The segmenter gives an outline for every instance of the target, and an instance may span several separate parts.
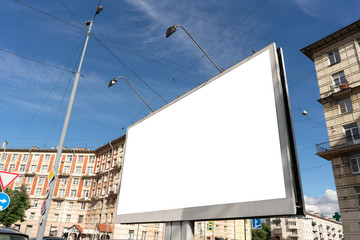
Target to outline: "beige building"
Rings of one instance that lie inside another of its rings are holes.
[[[317,144],[317,155],[327,160],[331,161],[334,175],[344,231],[345,239],[359,239],[360,233],[360,139],[359,131],[360,121],[360,50],[359,46],[360,42],[360,20],[300,50],[314,62],[317,75],[321,98],[318,100],[323,106],[327,129],[329,138],[329,142]]]
[[[116,213],[117,195],[119,191],[125,136],[123,136],[95,150],[89,150],[82,148],[63,149],[52,201],[49,211],[45,235],[64,236],[70,239],[82,239],[91,240],[100,239],[159,240],[164,239],[165,224],[161,223],[147,224],[137,224],[123,225],[114,223],[114,218]],[[32,206],[26,213],[26,222],[17,222],[12,226],[32,237],[36,237],[41,213],[41,208],[48,185],[47,177],[54,163],[57,149],[40,149],[36,147],[29,149],[9,149],[4,145],[0,150],[0,170],[18,173],[19,177],[8,187],[18,190],[23,183],[29,195]],[[195,222],[194,231],[194,240],[251,240],[251,221],[247,219],[244,227],[244,220],[229,220],[227,221],[213,221],[213,230],[208,229],[208,221],[200,222]]]
[[[323,218],[313,212],[308,212],[305,217],[277,218],[271,218],[271,227],[272,237],[276,238],[280,238],[280,237],[291,240],[295,240],[299,239],[304,240],[341,240],[343,237],[343,231],[342,224],[333,219]]]

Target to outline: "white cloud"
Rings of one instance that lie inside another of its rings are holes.
[[[320,214],[320,215],[332,217],[335,212],[339,212],[339,207],[338,202],[337,195],[336,191],[329,189],[327,189],[322,197],[314,197],[304,196],[306,211],[313,211]]]

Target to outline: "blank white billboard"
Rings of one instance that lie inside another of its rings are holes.
[[[301,203],[302,195],[297,172],[296,152],[291,139],[291,117],[287,111],[286,95],[281,82],[279,60],[274,43],[203,84],[128,128],[127,133],[123,170],[115,220],[119,223],[135,223],[189,220],[226,219],[296,214],[297,197]]]

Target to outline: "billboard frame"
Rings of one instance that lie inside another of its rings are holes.
[[[296,148],[291,113],[282,50],[276,48],[275,42],[266,47],[238,63],[195,88],[151,114],[127,128],[127,136],[130,129],[150,117],[177,102],[234,69],[266,51],[270,51],[270,59],[272,70],[272,76],[275,99],[281,150],[282,164],[284,179],[286,197],[275,199],[245,202],[223,204],[175,209],[135,213],[123,214],[118,215],[118,210],[115,216],[115,223],[139,223],[162,222],[211,220],[239,219],[240,218],[257,218],[275,216],[304,215],[304,204]],[[122,173],[121,177],[120,188],[117,205],[118,209],[121,193]],[[126,169],[126,146],[123,160],[124,165],[123,169]],[[126,138],[125,147],[128,139]]]

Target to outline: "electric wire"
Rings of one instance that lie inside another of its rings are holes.
[[[82,26],[81,20],[80,22],[79,20],[71,11],[66,5],[63,1],[64,0],[59,0],[64,7],[67,11],[75,20],[75,22],[76,20],[78,24],[79,22],[79,26]],[[83,28],[84,31],[87,31],[85,30],[87,29]]]
[[[71,70],[64,68],[55,66],[41,61],[37,60],[33,58],[27,57],[11,51],[1,48],[0,47],[0,51],[2,51],[16,56],[21,57],[25,59],[30,60],[49,67],[64,71],[69,72],[73,74],[75,74],[75,72]]]
[[[100,40],[96,37],[97,36],[92,35],[95,40],[104,48],[113,56],[126,68],[132,73],[142,82],[158,96],[165,102],[167,103],[169,102],[165,99],[155,90],[144,80],[133,70],[123,61],[111,50]]]
[[[49,21],[48,20],[34,15],[21,10],[10,6],[2,3],[0,3],[0,6],[3,6],[19,12],[23,14],[28,15],[35,18],[40,19],[40,20],[51,24],[62,28],[67,30],[70,31],[80,34],[81,34],[81,32],[73,30],[74,29],[65,28],[64,26],[57,23],[56,23]]]
[[[235,25],[233,26],[229,32],[222,37],[208,50],[206,51],[208,52],[212,51],[221,41],[227,37],[242,23],[248,18],[259,8],[267,1],[265,0],[263,0],[253,9],[243,18]],[[188,70],[192,69],[195,65],[197,63],[205,57],[205,55],[203,55],[200,57],[195,61],[194,61],[188,69]],[[183,77],[185,73],[183,73],[175,79],[177,79],[177,80]],[[172,85],[174,84],[173,82]]]
[[[22,5],[34,10],[46,15],[52,18],[64,23],[73,27],[81,30],[84,31],[84,29],[67,21],[66,21],[55,16],[46,12],[32,6],[18,0],[13,0],[15,1],[21,4],[22,4]]]

